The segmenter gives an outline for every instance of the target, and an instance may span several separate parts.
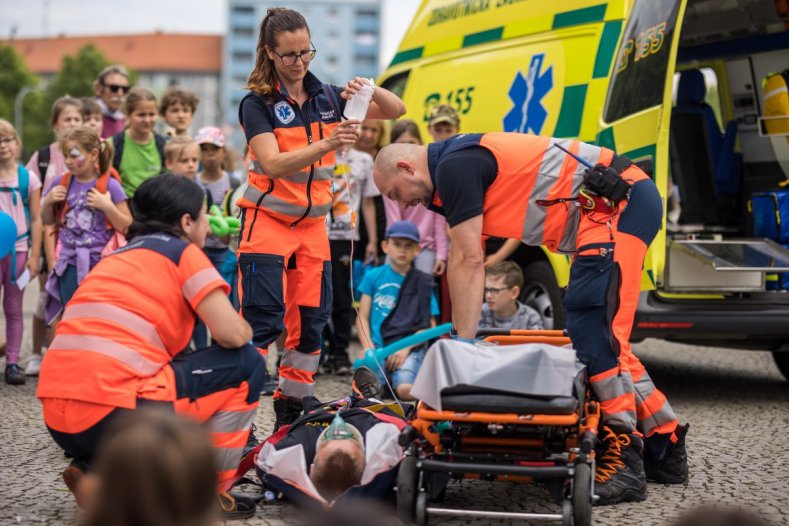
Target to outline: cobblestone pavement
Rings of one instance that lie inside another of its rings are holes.
[[[747,506],[775,524],[789,524],[789,437],[789,383],[784,381],[768,353],[693,347],[648,340],[635,347],[657,385],[665,391],[681,421],[691,423],[688,441],[691,475],[687,484],[678,486],[649,485],[649,499],[641,503],[595,508],[593,518],[596,525],[636,524],[643,526],[668,524],[684,511],[703,503],[721,503]],[[24,387],[0,386],[0,524],[72,524],[77,517],[74,503],[59,476],[67,461],[51,440],[42,423],[40,406],[35,397],[36,380],[30,380]],[[466,482],[450,484],[443,506],[504,511],[557,511],[539,487],[503,483]],[[254,519],[237,523],[249,525],[277,525],[298,523],[300,515],[294,507],[285,503],[262,505]],[[318,377],[317,395],[324,400],[347,394],[347,383],[332,377]],[[270,400],[263,399],[256,423],[261,437],[271,431],[273,417]],[[513,521],[465,520],[431,517],[431,524],[507,524]],[[24,361],[31,345],[27,324],[23,357]],[[28,321],[34,295],[32,289],[26,296]],[[385,522],[371,517],[370,525]],[[0,320],[0,334],[4,334],[4,326]]]

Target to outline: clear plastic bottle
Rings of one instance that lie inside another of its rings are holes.
[[[375,88],[372,79],[369,79],[371,84],[365,84],[347,103],[343,114],[346,120],[364,120]]]

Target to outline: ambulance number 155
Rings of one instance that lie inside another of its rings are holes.
[[[473,98],[474,86],[469,86],[450,91],[444,95],[438,92],[431,93],[427,95],[424,101],[424,114],[423,118],[424,122],[428,122],[431,113],[434,107],[443,104],[449,105],[453,107],[461,114],[467,114],[471,109],[473,102]]]

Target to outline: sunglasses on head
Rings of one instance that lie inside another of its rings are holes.
[[[121,92],[125,93],[129,91],[129,86],[125,85],[109,84],[103,84],[104,86],[105,87],[109,89],[112,93],[117,93]]]

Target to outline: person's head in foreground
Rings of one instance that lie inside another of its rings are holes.
[[[382,148],[375,160],[374,175],[374,183],[382,195],[406,207],[421,205],[426,207],[430,205],[434,189],[429,173],[426,147],[421,145],[404,143],[392,143]]]
[[[410,221],[398,221],[391,224],[387,229],[385,233],[385,238],[382,242],[382,248],[384,252],[389,258],[391,266],[396,270],[404,271],[409,269],[420,251],[420,237],[418,229],[415,224]]]
[[[768,522],[752,511],[739,507],[723,506],[716,504],[705,504],[685,513],[671,525],[673,526],[772,526],[772,523]]]
[[[199,526],[213,524],[215,520],[216,490],[217,486],[215,456],[208,434],[199,425],[164,410],[142,409],[118,418],[99,450],[93,474],[87,475],[85,482],[92,486],[94,497],[87,502],[87,526]]]
[[[163,232],[193,243],[203,248],[209,227],[206,211],[205,192],[197,183],[188,178],[169,174],[164,174],[145,180],[137,189],[131,201],[131,207],[134,218],[126,236],[129,241],[139,236]]]
[[[330,502],[334,500],[350,488],[361,483],[366,463],[364,439],[360,431],[354,426],[349,424],[337,413],[332,422],[319,436],[316,445],[316,451],[310,471],[310,478],[315,487],[322,497]]]
[[[502,317],[512,316],[518,309],[517,301],[523,286],[523,275],[519,266],[511,261],[502,261],[492,266],[486,270],[484,295],[488,306],[492,312]]]

